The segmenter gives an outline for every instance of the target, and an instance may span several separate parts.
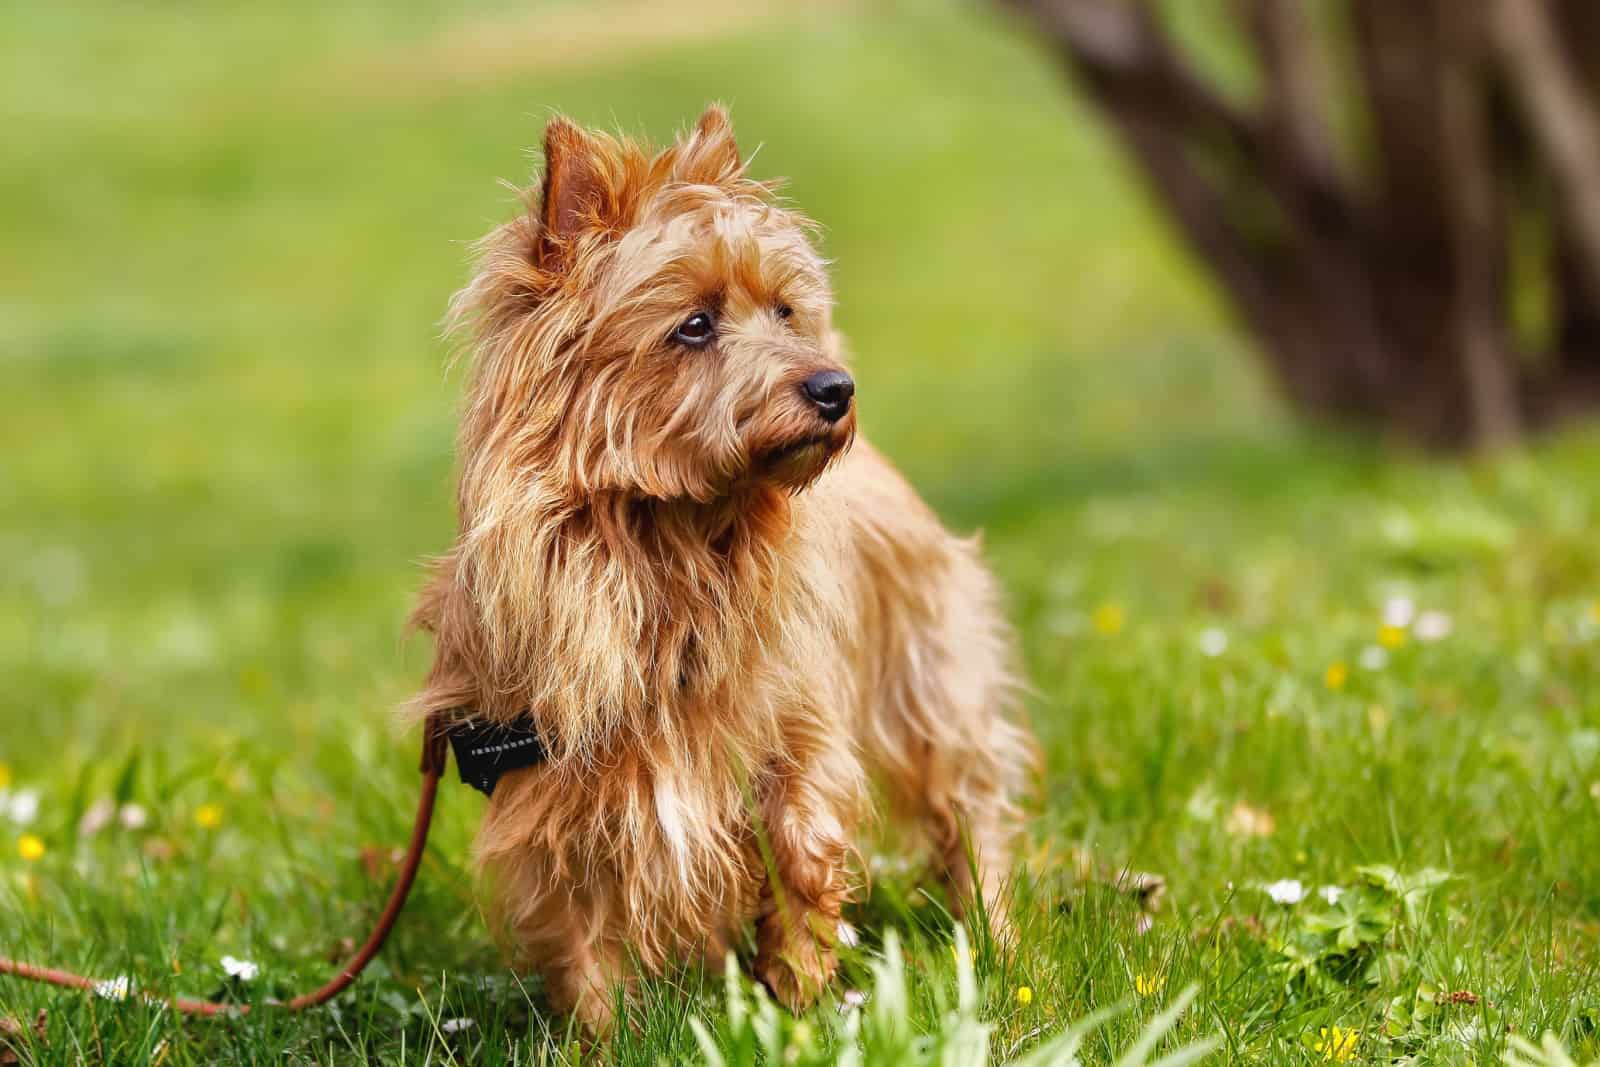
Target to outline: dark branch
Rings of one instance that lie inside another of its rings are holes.
[[[1298,169],[1330,194],[1343,186],[1331,124],[1323,106],[1331,97],[1331,87],[1322,52],[1314,40],[1304,6],[1295,0],[1245,0],[1246,18],[1258,50],[1266,86],[1264,109],[1269,131]]]
[[[1229,102],[1195,72],[1172,43],[1146,0],[1007,0],[1011,6],[1033,18],[1070,57],[1082,76],[1097,84],[1114,84],[1121,95],[1137,96],[1143,104],[1162,113],[1185,134],[1220,134],[1251,155],[1259,149],[1260,132],[1249,116]]]
[[[1511,83],[1552,176],[1586,291],[1586,305],[1600,307],[1600,140],[1595,113],[1579,75],[1570,65],[1542,0],[1494,0],[1499,51]]]
[[[1449,225],[1448,235],[1453,269],[1449,306],[1455,352],[1460,362],[1470,410],[1473,440],[1485,447],[1503,446],[1520,436],[1521,418],[1512,361],[1505,357],[1510,343],[1505,323],[1504,275],[1497,269],[1504,253],[1498,229],[1495,177],[1488,137],[1484,69],[1487,56],[1486,26],[1475,4],[1446,8],[1459,0],[1435,0],[1440,4],[1439,99],[1440,144],[1452,179],[1442,189]]]

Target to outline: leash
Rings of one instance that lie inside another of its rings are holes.
[[[481,763],[484,745],[473,745],[474,736],[490,729],[504,731],[506,727],[476,727],[464,733],[456,730],[446,713],[433,713],[426,722],[420,763],[421,787],[410,840],[385,908],[361,949],[322,987],[286,1001],[268,1001],[269,1006],[295,1013],[326,1003],[353,984],[382,948],[405,905],[418,873],[430,830],[439,782],[447,763],[449,746],[454,745],[464,781],[475,758]],[[0,957],[0,974],[91,993],[108,987],[104,982],[68,971],[29,964]],[[165,1002],[182,1014],[207,1017],[248,1013],[251,1006],[176,997]],[[511,768],[504,764],[487,783],[491,791],[499,770]],[[538,749],[539,760],[544,752],[535,744],[526,747]],[[481,789],[480,778],[470,783]]]

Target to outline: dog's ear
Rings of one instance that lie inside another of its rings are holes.
[[[709,105],[697,122],[693,131],[681,145],[679,174],[686,180],[715,184],[739,176],[743,165],[727,111],[721,104]]]
[[[541,242],[541,257],[546,257],[559,249],[585,228],[586,222],[601,210],[608,191],[606,177],[601,165],[601,147],[589,134],[565,118],[558,116],[548,122],[544,135],[544,171],[541,206],[544,238]]]

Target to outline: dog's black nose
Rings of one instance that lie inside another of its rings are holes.
[[[803,388],[807,397],[815,403],[821,416],[829,422],[836,422],[848,413],[855,388],[853,380],[848,374],[840,371],[825,371],[813,375],[804,382]]]

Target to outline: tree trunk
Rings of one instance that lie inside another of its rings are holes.
[[[1156,0],[1006,0],[1042,31],[1122,138],[1195,254],[1210,268],[1294,406],[1316,416],[1367,423],[1427,445],[1452,448],[1504,445],[1533,428],[1600,405],[1600,2],[1578,0],[1342,0],[1336,20],[1317,19],[1305,0],[1233,0],[1229,25],[1254,56],[1262,91],[1247,105],[1230,100],[1201,76],[1169,34]],[[1511,324],[1512,294],[1517,285],[1543,295],[1545,331],[1532,348]],[[1542,232],[1551,251],[1532,281],[1516,251]],[[1361,118],[1354,133],[1334,121],[1340,90]]]

